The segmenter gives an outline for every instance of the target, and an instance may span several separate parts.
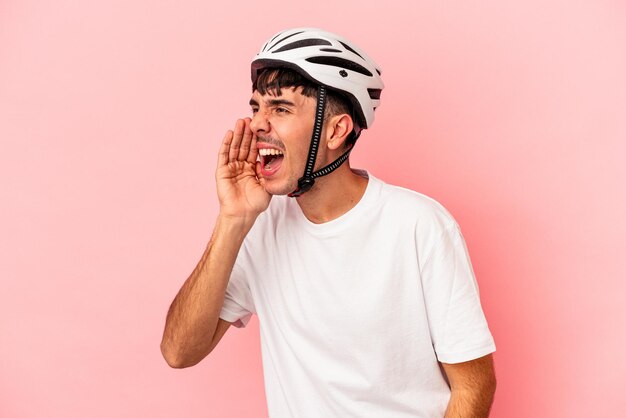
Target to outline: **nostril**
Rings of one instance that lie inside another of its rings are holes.
[[[259,115],[258,111],[252,118],[250,122],[250,129],[254,132],[265,132],[269,131],[270,126],[269,122],[266,118]]]

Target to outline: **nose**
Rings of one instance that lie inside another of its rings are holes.
[[[250,124],[250,128],[252,132],[258,135],[260,133],[268,133],[270,129],[269,121],[266,114],[260,110],[257,110],[252,116]]]

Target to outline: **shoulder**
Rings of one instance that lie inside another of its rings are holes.
[[[456,221],[451,213],[439,202],[433,198],[417,191],[402,187],[386,183],[381,180],[374,178],[374,181],[381,182],[380,206],[383,213],[394,216],[416,226],[418,229],[446,229],[457,225]]]

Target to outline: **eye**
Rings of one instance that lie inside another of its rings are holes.
[[[256,114],[258,112],[258,108],[254,107],[252,107],[251,110],[252,114]]]
[[[282,114],[287,113],[289,113],[289,110],[285,108],[281,107],[278,107],[275,109],[276,113]]]

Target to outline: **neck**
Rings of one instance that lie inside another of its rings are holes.
[[[319,177],[315,182],[313,188],[296,199],[301,209],[308,220],[314,223],[322,223],[330,221],[337,218],[352,209],[359,201],[362,197],[367,186],[368,180],[353,172],[350,167],[347,160],[342,166],[326,176]]]

